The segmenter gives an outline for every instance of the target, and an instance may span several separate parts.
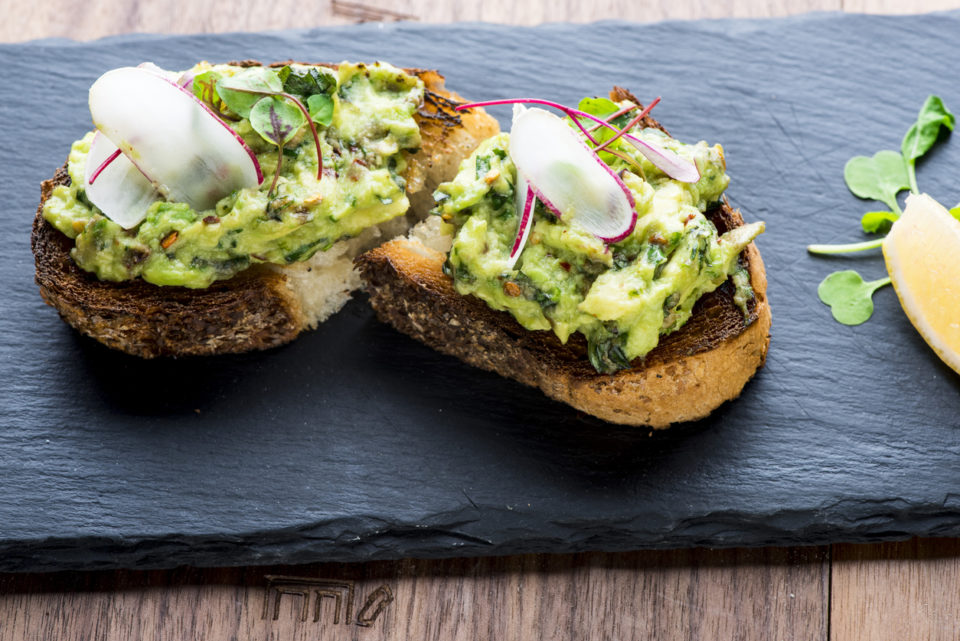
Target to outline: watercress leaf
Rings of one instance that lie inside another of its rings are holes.
[[[229,109],[240,116],[249,118],[251,109],[264,96],[283,92],[283,85],[275,72],[269,69],[261,67],[251,67],[236,75],[223,78],[217,82],[216,87],[220,97]]]
[[[212,107],[217,111],[221,110],[223,104],[216,88],[216,84],[223,77],[217,72],[212,70],[208,70],[194,76],[192,84],[192,90],[194,95],[199,99]]]
[[[279,77],[282,83],[283,91],[306,98],[314,95],[323,94],[330,95],[336,88],[336,81],[332,75],[315,68],[300,70],[294,69],[289,66],[284,66],[279,73]]]
[[[953,130],[955,126],[956,118],[945,106],[941,98],[932,94],[926,100],[919,113],[917,120],[909,129],[902,142],[901,149],[904,159],[909,162],[921,157],[935,144],[942,128]]]
[[[889,278],[868,282],[864,282],[861,276],[854,270],[836,271],[828,276],[818,286],[818,295],[821,301],[831,307],[833,318],[844,325],[858,325],[868,320],[872,315],[874,308],[872,297],[874,291],[890,282]]]
[[[892,212],[884,211],[866,212],[861,219],[861,225],[864,231],[868,233],[875,233],[888,231],[890,227],[900,216]]]
[[[249,118],[252,128],[267,141],[278,146],[282,147],[293,139],[307,121],[300,109],[281,98],[273,96],[266,96],[261,98],[251,109]]]
[[[901,212],[896,196],[899,192],[911,188],[906,165],[901,154],[889,149],[875,153],[873,157],[857,156],[849,160],[844,169],[844,177],[850,191],[860,198],[877,200],[886,203],[893,212]]]
[[[329,126],[333,120],[334,108],[334,102],[332,97],[326,94],[315,94],[307,97],[307,107],[313,121],[324,126]]]

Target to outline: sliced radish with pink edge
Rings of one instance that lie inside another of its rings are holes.
[[[516,263],[528,238],[533,223],[536,198],[533,191],[529,186],[527,182],[518,171],[515,189],[516,210],[518,215],[518,229],[506,268],[512,269]]]
[[[526,177],[537,197],[547,206],[565,218],[575,219],[580,226],[607,243],[617,242],[628,236],[634,229],[637,217],[633,195],[616,173],[599,158],[561,118],[539,108],[531,108],[515,114],[510,137],[510,155],[519,172]]]
[[[670,150],[643,140],[630,134],[624,134],[623,138],[632,145],[653,164],[671,178],[681,182],[694,183],[700,180],[701,176],[700,170],[695,163],[682,157]]]
[[[257,187],[262,181],[262,172],[254,154],[239,135],[198,100],[175,84],[144,68],[125,67],[106,72],[90,88],[89,105],[95,126],[131,160],[167,200],[186,203],[198,211],[212,208],[216,202],[236,189]]]
[[[119,148],[98,131],[94,136],[87,158],[85,169],[85,191],[87,198],[109,218],[125,229],[136,227],[145,218],[148,207],[161,196],[149,181],[126,156],[119,152]],[[114,160],[108,162],[112,155]]]

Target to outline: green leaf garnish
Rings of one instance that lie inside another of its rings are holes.
[[[300,109],[280,98],[273,96],[269,96],[261,99],[251,108],[250,119],[251,127],[266,140],[281,148],[294,138],[302,126],[307,122]]]
[[[215,92],[206,92],[201,88],[200,93],[211,97],[218,96],[227,109],[243,118],[250,118],[252,127],[263,137],[274,144],[283,137],[284,142],[279,144],[278,165],[269,194],[273,191],[276,184],[283,158],[283,145],[293,139],[303,124],[308,124],[315,144],[317,159],[317,180],[321,180],[323,173],[323,150],[315,123],[327,125],[332,121],[334,103],[327,105],[322,98],[315,100],[313,110],[308,109],[298,96],[284,91],[285,81],[300,91],[319,91],[336,86],[335,80],[316,70],[298,72],[286,65],[279,73],[265,67],[251,67],[232,77],[220,77],[215,84]],[[254,126],[252,112],[266,98],[272,99],[263,105],[258,116],[259,124]],[[274,127],[279,126],[283,129],[295,122],[300,122],[291,133],[280,135]],[[302,117],[284,118],[291,109],[297,109]],[[330,97],[322,93],[315,93],[310,98]],[[269,114],[277,120],[272,123]]]
[[[313,121],[324,126],[329,126],[332,122],[334,110],[334,102],[333,95],[336,91],[337,84],[332,72],[313,68],[302,70],[294,69],[288,65],[279,70],[278,76],[282,83],[284,92],[301,97],[305,102],[310,115]]]
[[[278,146],[278,153],[277,166],[271,186],[268,193],[272,194],[278,179],[282,162],[282,151],[284,146],[294,138],[306,122],[306,118],[299,107],[293,105],[282,98],[274,96],[266,96],[258,100],[251,109],[249,118],[252,128],[266,140]]]
[[[901,213],[901,209],[897,201],[897,193],[910,188],[910,182],[904,157],[895,151],[885,150],[876,153],[873,157],[857,156],[847,162],[844,169],[844,177],[849,190],[860,198],[877,200],[886,204],[893,212]]]
[[[216,85],[223,77],[217,72],[209,70],[194,76],[191,87],[194,94],[197,98],[213,107],[215,111],[219,112],[223,111],[224,104],[219,95]]]
[[[263,67],[250,67],[243,72],[234,76],[223,78],[217,82],[216,89],[221,99],[231,111],[243,118],[249,118],[251,110],[262,96],[279,94],[283,92],[283,85],[275,72]]]
[[[884,211],[866,212],[861,219],[861,225],[864,231],[868,233],[876,233],[881,232],[885,233],[889,231],[890,227],[900,216],[892,212]]]
[[[332,123],[334,111],[334,102],[331,96],[324,94],[315,94],[307,97],[307,106],[311,117],[313,121],[324,126],[328,126]]]
[[[955,116],[945,107],[941,98],[937,96],[931,95],[926,100],[919,113],[917,120],[910,128],[904,137],[901,146],[902,155],[907,165],[911,190],[915,193],[920,193],[916,182],[915,167],[916,160],[930,150],[937,140],[943,127],[951,131],[955,128]]]
[[[311,68],[303,70],[297,70],[285,65],[277,74],[282,84],[282,88],[285,92],[298,95],[304,98],[319,94],[330,95],[336,90],[337,83],[331,72],[324,72],[317,68]]]
[[[876,211],[863,214],[860,225],[866,233],[887,232],[902,212],[897,199],[899,192],[908,189],[918,194],[915,170],[916,160],[930,150],[938,139],[942,129],[954,130],[956,120],[939,97],[930,95],[926,100],[915,122],[903,138],[900,153],[888,150],[878,152],[871,157],[857,156],[848,161],[844,169],[844,178],[850,190],[860,198],[877,200],[888,205],[891,211]],[[889,283],[889,278],[865,282],[856,271],[846,270],[832,273],[819,284],[818,293],[820,300],[831,307],[833,317],[839,322],[849,325],[857,325],[869,319],[873,311],[872,295],[875,290]],[[836,254],[860,251],[882,247],[883,237],[864,242],[836,245],[809,245],[806,250],[815,254]],[[960,221],[960,204],[949,212]]]
[[[578,103],[578,110],[594,115],[603,119],[617,112],[619,108],[615,103],[607,98],[599,97],[585,97]]]
[[[872,296],[875,291],[891,282],[889,277],[868,282],[864,282],[861,276],[855,270],[845,270],[831,273],[819,284],[817,292],[821,301],[831,307],[833,318],[844,325],[858,325],[868,320],[872,315],[874,308]]]

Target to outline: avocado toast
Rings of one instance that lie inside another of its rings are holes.
[[[770,316],[763,263],[752,241],[763,225],[746,225],[721,195],[726,183],[722,153],[702,146],[681,147],[661,138],[667,132],[644,112],[632,126],[644,139],[661,140],[653,151],[676,149],[666,170],[636,158],[637,172],[609,159],[630,189],[633,202],[625,211],[641,209],[640,216],[612,241],[596,242],[598,233],[585,233],[571,207],[558,206],[557,192],[534,194],[552,205],[532,208],[531,230],[521,231],[522,199],[515,198],[521,172],[507,161],[516,155],[511,142],[486,142],[462,165],[457,180],[439,187],[437,215],[405,238],[391,241],[357,259],[378,317],[440,351],[542,390],[546,395],[611,422],[660,427],[705,416],[723,402],[735,397],[764,361],[769,341]],[[609,111],[639,110],[639,101],[628,92],[615,87]],[[685,158],[697,171],[681,185],[665,172],[680,173]],[[602,292],[607,305],[589,305],[590,296]],[[672,192],[687,194],[676,203],[662,202]],[[573,252],[569,237],[576,237],[587,249]],[[723,185],[710,187],[711,175]],[[649,332],[659,333],[650,347]],[[628,118],[618,121],[627,130]]]
[[[444,88],[443,77],[434,71],[397,69],[388,65],[303,65],[281,62],[265,68],[253,60],[223,65],[199,65],[186,73],[163,78],[170,84],[187,79],[196,98],[203,95],[204,109],[217,111],[266,168],[275,169],[273,182],[263,175],[261,184],[230,191],[207,210],[189,207],[156,193],[141,220],[128,229],[107,217],[88,198],[92,185],[89,155],[97,137],[89,135],[75,144],[67,164],[44,183],[31,237],[41,295],[75,328],[113,348],[144,357],[241,352],[284,344],[338,310],[360,283],[351,258],[383,239],[402,232],[429,207],[430,193],[482,139],[497,131],[497,122],[482,113],[461,116],[453,109],[460,97]],[[320,164],[307,126],[298,135],[274,147],[250,129],[254,115],[236,113],[224,98],[230,85],[222,82],[254,71],[282,76],[282,91],[311,106],[316,143],[325,161]],[[203,79],[210,90],[220,89],[224,97],[203,93]]]

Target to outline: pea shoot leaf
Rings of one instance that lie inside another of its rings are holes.
[[[864,231],[868,233],[875,233],[888,231],[893,222],[894,222],[900,217],[893,212],[885,211],[866,212],[861,219],[861,225]]]
[[[872,315],[874,308],[872,297],[873,293],[881,287],[890,283],[890,278],[885,278],[868,282],[863,281],[862,277],[854,270],[845,270],[832,273],[823,280],[818,287],[818,295],[821,301],[831,307],[833,318],[844,325],[858,325],[868,320]]]
[[[901,146],[901,150],[907,166],[911,190],[915,193],[919,193],[916,178],[916,160],[930,150],[936,142],[943,127],[952,132],[955,126],[956,117],[945,106],[941,98],[932,94],[926,100],[919,113],[917,120],[910,128],[904,137]]]
[[[897,193],[911,188],[906,164],[901,154],[890,150],[878,151],[873,157],[857,156],[848,161],[844,169],[844,177],[850,191],[860,198],[877,200],[888,205],[892,211],[899,213],[901,209],[897,201]]]
[[[907,162],[914,161],[926,153],[936,142],[942,127],[952,131],[955,126],[956,117],[945,106],[939,96],[930,95],[921,109],[917,120],[910,128],[903,139],[901,147],[902,155]]]

